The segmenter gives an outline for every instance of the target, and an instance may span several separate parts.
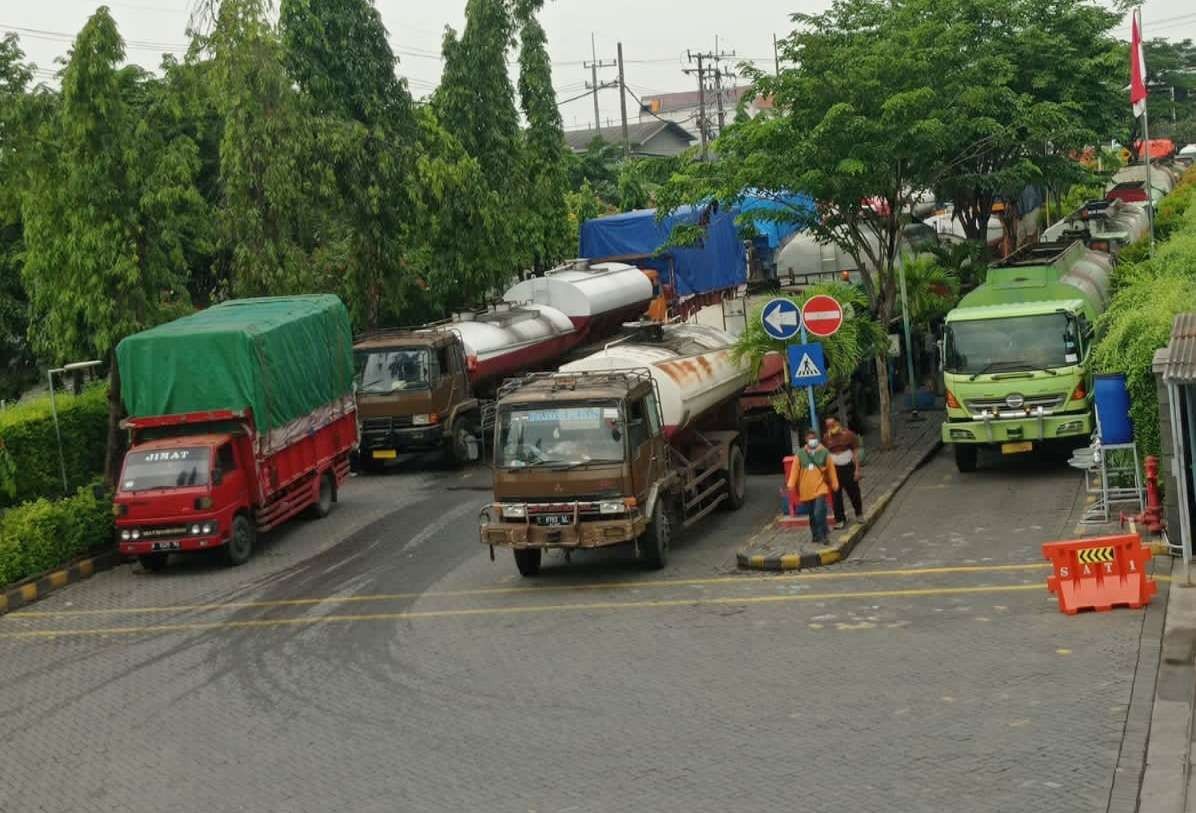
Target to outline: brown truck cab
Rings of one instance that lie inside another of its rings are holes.
[[[361,422],[359,460],[364,469],[377,468],[405,452],[444,450],[456,462],[461,463],[478,458],[477,435],[481,422],[480,403],[472,391],[463,344],[456,332],[446,329],[384,331],[359,337],[354,345],[356,395]]]
[[[542,373],[509,382],[500,390],[496,414],[494,461],[494,502],[481,509],[480,542],[491,547],[511,547],[519,572],[527,577],[539,572],[543,549],[567,551],[633,544],[638,558],[654,569],[665,566],[672,536],[720,506],[737,509],[744,499],[744,456],[734,418],[719,417],[681,436],[666,438],[658,392],[650,372],[645,369],[602,372]]]

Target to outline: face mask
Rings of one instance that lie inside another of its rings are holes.
[[[819,442],[816,438],[812,438],[807,440],[807,444],[808,448],[813,449],[817,448]]]

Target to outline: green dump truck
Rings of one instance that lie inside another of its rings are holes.
[[[1047,445],[1073,445],[1090,435],[1094,427],[1090,354],[1094,343],[1096,318],[1107,308],[1112,262],[1108,254],[1087,249],[1081,242],[1039,244],[1022,249],[989,269],[985,283],[965,296],[947,317],[941,346],[948,417],[941,429],[943,441],[953,446],[959,471],[975,471],[981,447],[996,447],[1004,454],[1025,453]]]

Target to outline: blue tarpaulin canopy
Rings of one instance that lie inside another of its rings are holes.
[[[736,208],[741,215],[749,215],[775,211],[790,216],[798,216],[803,212],[813,217],[815,213],[815,204],[810,196],[803,194],[792,194],[763,196],[753,191],[748,191],[743,197]],[[789,236],[806,228],[803,223],[791,221],[772,221],[763,218],[753,219],[755,230],[767,240],[768,248],[775,251]]]
[[[580,256],[595,260],[614,258],[636,258],[636,264],[652,268],[662,273],[662,280],[672,283],[678,295],[685,296],[733,288],[746,282],[746,264],[743,245],[735,228],[735,211],[721,211],[710,216],[699,245],[694,247],[669,248],[658,257],[652,257],[668,240],[674,226],[680,224],[697,224],[702,217],[705,208],[683,207],[657,224],[655,210],[641,210],[589,220],[582,224],[580,238]]]

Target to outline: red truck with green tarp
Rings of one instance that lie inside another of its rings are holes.
[[[228,564],[242,564],[251,556],[256,537],[307,509],[318,517],[328,514],[349,471],[349,457],[358,440],[350,321],[344,305],[333,295],[249,299],[229,301],[124,339],[116,350],[130,441],[115,494],[116,528],[120,553],[139,557],[146,569],[162,569],[171,553],[221,549]]]

